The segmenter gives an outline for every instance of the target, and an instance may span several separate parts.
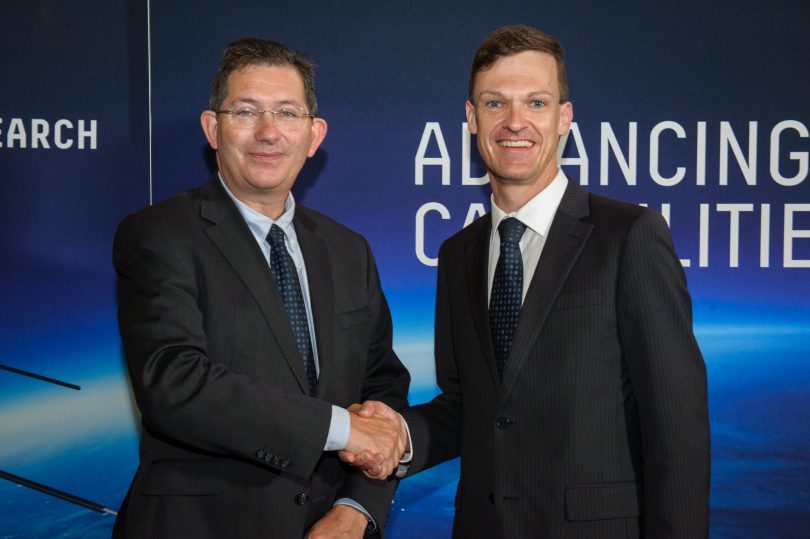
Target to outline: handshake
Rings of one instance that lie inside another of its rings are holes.
[[[351,427],[348,441],[345,448],[338,453],[340,460],[360,469],[367,477],[383,480],[390,476],[397,468],[403,455],[410,450],[408,429],[400,414],[382,402],[376,401],[367,401],[362,404],[354,404],[349,407]]]

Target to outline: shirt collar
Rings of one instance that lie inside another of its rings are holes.
[[[560,168],[551,183],[533,197],[517,211],[508,214],[497,206],[491,194],[491,204],[492,230],[495,231],[502,220],[507,217],[515,217],[532,230],[543,237],[547,237],[553,218],[565,192],[567,185],[567,179]]]
[[[274,220],[258,212],[251,208],[235,196],[228,188],[222,178],[221,173],[218,173],[219,179],[228,196],[232,199],[243,218],[255,236],[262,239],[266,238],[273,224],[275,224],[282,228],[288,238],[291,238],[294,233],[293,224],[293,220],[295,209],[295,201],[292,192],[289,192],[284,205],[284,212],[278,219]]]

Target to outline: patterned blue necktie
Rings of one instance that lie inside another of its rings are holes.
[[[502,381],[506,362],[512,343],[513,335],[518,322],[522,300],[523,278],[523,263],[519,245],[520,240],[527,226],[518,220],[510,217],[502,220],[498,227],[500,239],[500,253],[494,275],[490,297],[489,312],[490,326],[499,377]]]
[[[285,245],[285,233],[281,228],[273,224],[266,239],[271,246],[270,261],[271,268],[294,334],[298,351],[302,359],[308,382],[310,395],[314,395],[317,382],[317,375],[315,369],[307,316],[303,297],[295,265]]]

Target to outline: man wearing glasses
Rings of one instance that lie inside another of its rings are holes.
[[[313,156],[326,135],[327,123],[317,115],[313,68],[305,55],[274,42],[244,38],[227,47],[213,81],[210,108],[201,114],[202,129],[215,152],[219,171],[202,187],[180,194],[123,220],[114,243],[114,264],[118,274],[119,324],[133,389],[143,420],[139,468],[117,519],[114,536],[140,538],[358,537],[383,529],[396,483],[372,479],[340,463],[335,451],[374,456],[376,476],[385,477],[394,469],[404,448],[400,423],[380,416],[360,418],[344,409],[352,403],[374,398],[396,409],[405,406],[409,375],[391,348],[391,319],[368,244],[363,238],[320,214],[297,205],[290,191],[307,158]]]

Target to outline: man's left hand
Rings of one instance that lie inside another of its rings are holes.
[[[337,504],[311,527],[304,539],[360,539],[364,536],[368,523],[368,518],[360,511],[348,505]]]

